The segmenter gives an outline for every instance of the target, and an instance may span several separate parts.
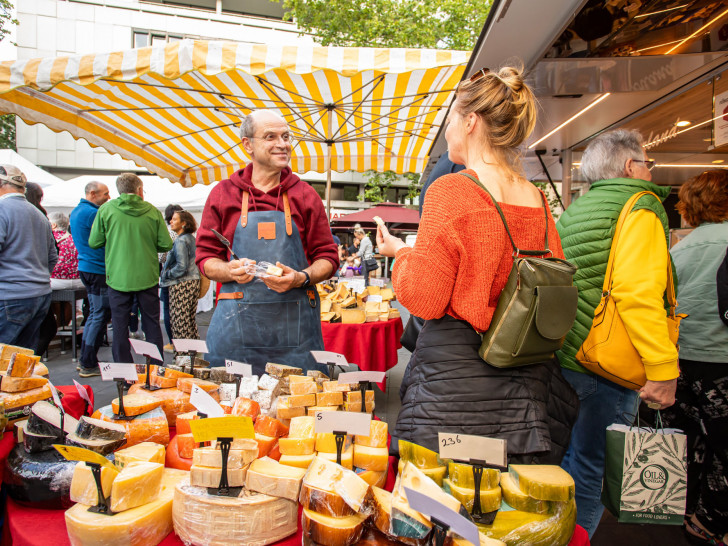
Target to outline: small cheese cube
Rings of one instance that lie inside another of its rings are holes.
[[[361,412],[361,401],[353,403],[345,402],[344,405],[344,411],[355,412]],[[366,413],[370,413],[374,410],[375,404],[374,402],[366,402],[365,407],[366,405]]]
[[[316,394],[316,406],[338,406],[343,404],[343,392],[323,392]]]
[[[266,411],[270,410],[274,398],[273,391],[265,390],[259,390],[252,393],[250,398],[254,401],[258,403],[261,409]]]
[[[315,382],[313,376],[306,375],[306,376],[291,375],[286,377],[281,380],[286,381],[291,385],[294,383],[303,382],[305,383],[310,382]]]
[[[280,378],[292,375],[303,375],[303,370],[300,368],[298,368],[281,364],[272,363],[268,362],[265,368],[266,373],[276,378]]]
[[[278,396],[280,388],[280,383],[279,379],[273,377],[267,374],[262,375],[258,382],[258,390],[265,390],[274,392],[274,397]]]
[[[288,396],[281,396],[277,399],[276,416],[279,419],[293,419],[297,417],[304,416],[306,412],[306,407],[299,407],[291,408],[289,404]]]

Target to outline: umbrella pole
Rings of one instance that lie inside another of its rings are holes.
[[[333,105],[327,105],[328,127],[328,134],[326,162],[327,181],[326,184],[326,206],[329,223],[331,220],[331,157],[333,140],[332,142],[333,120]]]

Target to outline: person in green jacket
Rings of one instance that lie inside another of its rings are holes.
[[[142,327],[147,341],[158,346],[161,355],[163,350],[163,340],[160,325],[160,305],[158,293],[159,270],[157,253],[169,251],[173,244],[162,215],[155,207],[143,200],[143,181],[133,173],[122,173],[116,180],[119,197],[106,203],[100,207],[90,232],[89,243],[90,248],[105,248],[106,276],[113,328],[112,353],[115,362],[133,362],[130,344],[127,336],[130,314],[135,295],[137,297],[142,318]]]

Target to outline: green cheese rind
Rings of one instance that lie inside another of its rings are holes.
[[[510,465],[509,469],[511,476],[522,492],[531,497],[539,500],[564,502],[574,498],[575,490],[575,484],[573,478],[565,471],[556,465]]]

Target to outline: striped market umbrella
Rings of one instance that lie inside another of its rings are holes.
[[[300,174],[308,171],[327,172],[327,205],[330,197],[330,174],[332,170],[422,172],[427,162],[428,151],[452,99],[455,86],[462,77],[469,52],[434,50],[270,46],[223,42],[186,40],[165,45],[110,53],[37,59],[0,63],[0,111],[19,115],[26,123],[41,123],[57,132],[64,131],[132,161],[151,172],[186,186],[212,183],[243,167],[249,160],[240,143],[239,123],[251,110],[265,108],[277,111],[288,121],[294,140],[291,168]]]

